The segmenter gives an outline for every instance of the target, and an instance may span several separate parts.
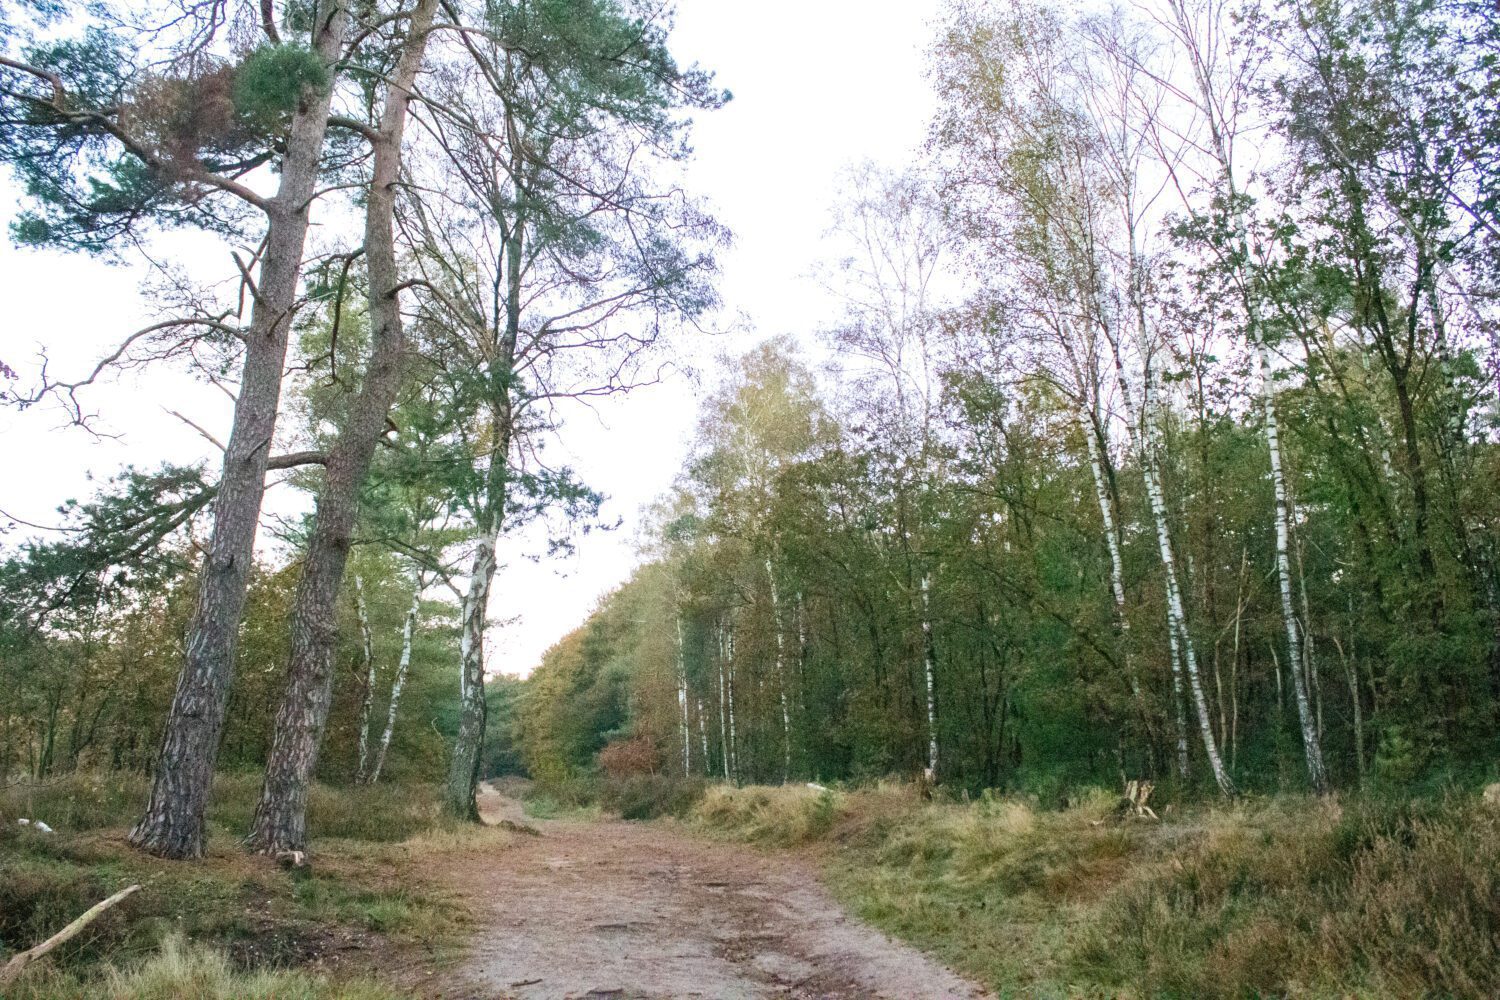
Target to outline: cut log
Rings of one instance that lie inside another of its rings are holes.
[[[1124,795],[1116,807],[1115,813],[1120,818],[1138,818],[1158,820],[1158,814],[1147,804],[1155,785],[1149,781],[1130,780],[1126,783]]]

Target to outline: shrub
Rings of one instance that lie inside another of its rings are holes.
[[[623,779],[639,775],[655,774],[660,766],[660,757],[653,742],[644,736],[637,736],[629,739],[612,741],[598,753],[598,762],[604,774],[613,779]]]
[[[618,813],[622,818],[630,820],[644,820],[667,816],[680,817],[686,815],[704,793],[707,784],[700,778],[644,774],[637,774],[629,777],[607,780],[602,784],[600,803],[605,809]]]

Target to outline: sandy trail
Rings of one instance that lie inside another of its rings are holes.
[[[483,923],[470,955],[444,985],[442,997],[556,1000],[567,998],[707,998],[737,1000],[768,997],[911,1000],[989,996],[920,953],[847,916],[822,887],[812,866],[803,859],[697,839],[656,825],[621,822],[534,821],[523,818],[518,803],[486,788],[480,805],[490,823],[508,819],[537,826],[541,836],[521,836],[517,845],[462,873],[459,889],[474,898]]]

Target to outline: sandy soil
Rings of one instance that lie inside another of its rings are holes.
[[[657,825],[620,822],[535,821],[524,818],[517,802],[486,788],[480,805],[490,823],[506,820],[535,826],[538,836],[522,836],[490,864],[482,863],[455,874],[456,887],[475,901],[482,925],[469,956],[438,988],[443,998],[529,1000],[576,998],[708,998],[738,1000],[769,997],[910,1000],[988,997],[985,993],[918,952],[847,916],[822,888],[813,866],[801,858],[699,839]]]

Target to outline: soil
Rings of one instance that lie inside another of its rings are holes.
[[[806,858],[706,840],[665,826],[609,820],[535,820],[524,817],[518,802],[486,787],[479,803],[487,821],[534,828],[493,859],[469,864],[450,874],[456,890],[471,900],[480,926],[468,957],[434,986],[436,995],[453,1000],[563,1000],[567,998],[706,998],[738,1000],[767,997],[911,1000],[984,999],[990,995],[921,954],[848,916],[821,885],[814,864]]]

